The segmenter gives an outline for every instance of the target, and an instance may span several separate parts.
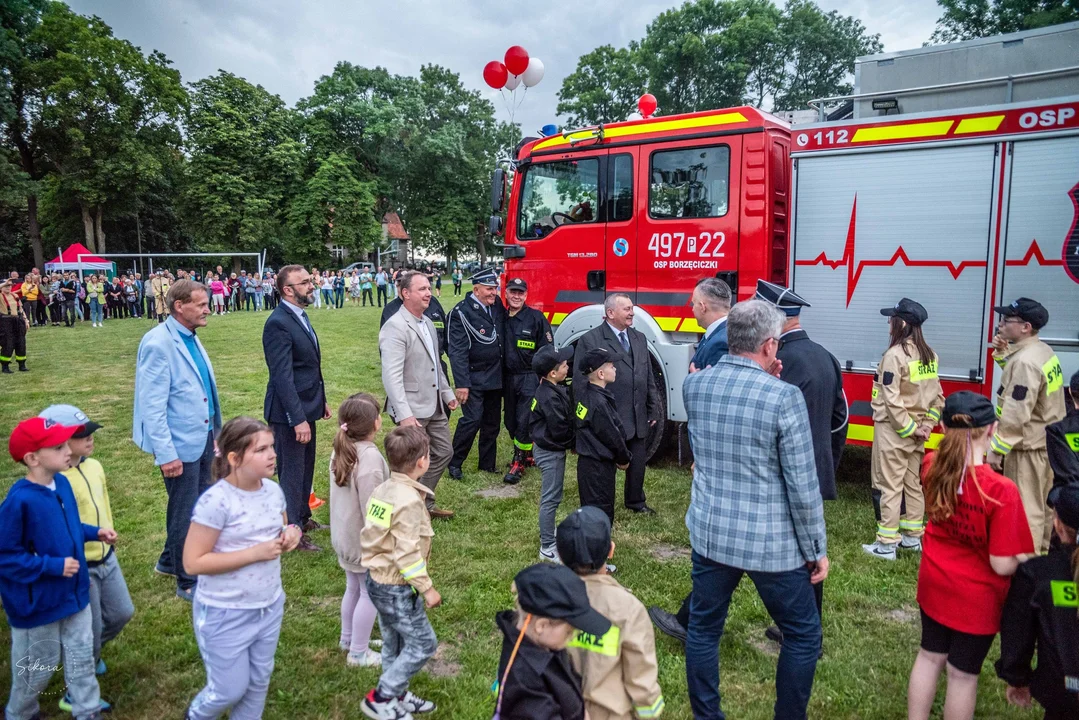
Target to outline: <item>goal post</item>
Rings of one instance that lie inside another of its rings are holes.
[[[187,258],[206,257],[210,258],[231,257],[252,257],[257,258],[258,272],[259,279],[263,274],[266,250],[260,252],[240,252],[236,253],[220,252],[180,253],[79,253],[76,257],[76,263],[81,265],[83,257],[116,258],[146,258],[149,263],[149,275],[154,274],[153,263],[153,258]],[[81,266],[78,271],[80,280],[84,279]]]

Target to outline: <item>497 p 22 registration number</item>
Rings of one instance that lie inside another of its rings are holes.
[[[725,256],[723,249],[725,242],[724,232],[702,232],[697,235],[688,235],[683,232],[656,233],[652,235],[647,247],[654,254],[654,269],[718,269],[718,259]]]

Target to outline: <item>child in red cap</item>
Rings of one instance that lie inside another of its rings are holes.
[[[12,458],[28,467],[26,475],[12,486],[0,507],[0,596],[11,630],[13,664],[11,690],[5,711],[7,720],[31,720],[39,711],[38,695],[46,688],[56,666],[62,665],[75,719],[99,718],[102,707],[93,658],[92,620],[89,605],[89,580],[83,543],[98,540],[111,544],[117,539],[115,531],[81,523],[73,491],[62,472],[69,467],[71,452],[67,442],[83,426],[65,426],[45,418],[37,417],[22,421],[10,435],[9,448]]]

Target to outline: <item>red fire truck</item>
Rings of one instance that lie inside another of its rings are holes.
[[[638,307],[633,325],[646,335],[665,410],[649,449],[659,446],[665,425],[686,420],[680,389],[701,332],[688,303],[700,277],[722,277],[743,300],[753,295],[758,277],[789,286],[813,304],[802,316],[805,329],[841,361],[850,409],[849,441],[866,444],[872,440],[870,397],[873,370],[885,348],[888,332],[879,310],[908,295],[928,308],[927,339],[938,353],[946,393],[969,388],[993,397],[992,306],[1026,295],[1046,305],[1051,319],[1041,336],[1056,348],[1067,378],[1079,365],[1079,97],[932,115],[907,115],[792,127],[765,112],[745,107],[597,126],[530,141],[518,149],[504,232],[507,277],[522,277],[529,283],[529,303],[548,315],[558,345],[570,344],[603,319],[602,300],[612,292],[628,292]],[[507,176],[499,169],[493,181],[492,206],[502,211]]]

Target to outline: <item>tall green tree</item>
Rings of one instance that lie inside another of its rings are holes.
[[[625,120],[629,114],[635,111],[638,98],[647,89],[647,72],[638,59],[639,48],[637,42],[631,42],[630,47],[617,49],[609,45],[601,46],[579,58],[575,71],[566,77],[558,94],[559,100],[556,112],[567,117],[569,127],[580,127]]]
[[[357,180],[347,157],[332,152],[328,157],[322,160],[314,174],[291,201],[289,220],[292,230],[288,247],[292,261],[324,262],[327,245],[341,246],[351,253],[360,253],[374,248],[381,238],[381,225],[376,219],[376,183]]]
[[[192,84],[190,106],[186,119],[188,165],[182,193],[181,210],[185,229],[202,251],[257,252],[269,247],[279,259],[288,231],[288,207],[303,179],[304,149],[300,139],[300,117],[277,96],[228,72],[220,71],[215,75]]]
[[[1079,20],[1079,0],[937,0],[942,12],[935,30],[927,44],[945,43],[1014,32]]]

